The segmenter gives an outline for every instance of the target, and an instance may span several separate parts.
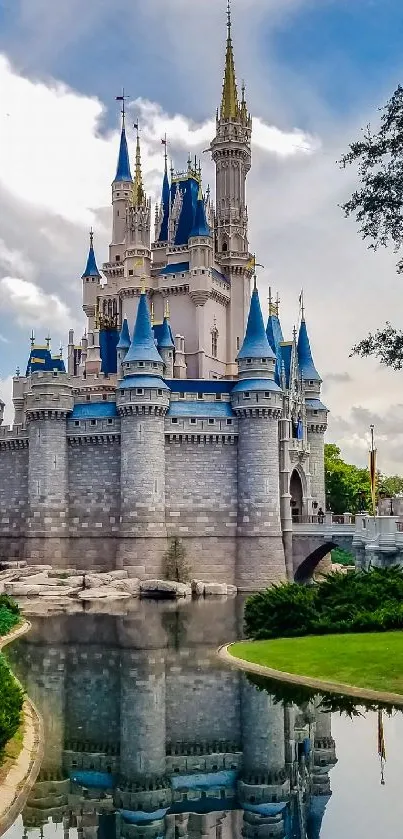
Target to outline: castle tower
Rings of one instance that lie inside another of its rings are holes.
[[[210,297],[209,276],[209,270],[212,266],[213,254],[213,241],[211,231],[207,223],[204,200],[200,187],[199,190],[194,222],[189,239],[190,294],[195,307],[197,345],[196,350],[198,357],[197,369],[199,378],[208,377],[208,369],[206,369],[205,356],[210,354],[210,349],[206,347],[206,337],[208,330],[208,325],[206,321],[206,304]]]
[[[248,312],[250,292],[250,281],[248,233],[248,220],[245,191],[247,175],[251,166],[251,140],[252,120],[247,110],[244,87],[242,89],[242,100],[239,104],[232,42],[230,8],[228,4],[227,38],[225,68],[221,104],[216,116],[216,135],[211,144],[212,157],[216,167],[216,213],[215,244],[217,260],[231,281],[231,304],[228,308],[227,327],[227,357],[229,361],[228,375],[236,375],[235,361],[245,327]]]
[[[165,445],[164,418],[169,406],[169,390],[163,379],[163,360],[156,348],[145,291],[140,296],[132,342],[123,362],[123,377],[117,392],[117,408],[121,418],[121,531],[119,543],[120,556],[118,560],[120,567],[140,567],[138,573],[150,577],[158,577],[161,572],[161,560],[166,548],[165,507]]]
[[[242,590],[257,590],[285,578],[285,562],[281,531],[279,487],[279,444],[278,427],[282,412],[282,391],[274,381],[275,357],[267,339],[256,284],[251,299],[245,339],[238,355],[239,381],[232,390],[232,407],[239,421],[238,456],[238,544],[236,584]]]
[[[283,413],[279,423],[279,455],[280,513],[287,574],[289,580],[293,580],[292,530],[292,519],[290,502],[291,498],[290,489],[290,469],[289,446],[292,434],[287,392],[286,391],[286,382],[284,382],[283,399]],[[282,386],[282,377],[281,348],[284,342],[283,334],[279,316],[279,299],[273,302],[271,292],[269,288],[269,315],[266,332],[269,343],[276,357],[275,373],[274,377],[276,383]]]
[[[94,236],[92,228],[89,235],[90,239],[89,248],[86,266],[82,275],[83,291],[83,309],[89,320],[89,329],[93,330],[96,311],[97,299],[99,292],[101,275],[98,269],[94,249]]]
[[[125,277],[130,280],[129,285],[134,283],[129,279],[136,276],[139,281],[141,277],[150,275],[151,258],[150,241],[151,217],[151,199],[147,198],[143,185],[141,162],[141,154],[139,134],[137,129],[135,174],[131,196],[126,212],[126,225],[127,229],[126,242],[126,250],[125,263]]]
[[[109,257],[111,263],[118,262],[123,262],[124,254],[124,247],[126,231],[126,211],[132,194],[133,186],[133,182],[131,173],[125,126],[125,113],[123,106],[122,113],[122,123],[117,168],[115,177],[112,186],[113,228]]]
[[[327,408],[320,400],[322,380],[314,365],[305,318],[304,309],[302,307],[302,316],[298,338],[297,352],[299,371],[304,384],[307,428],[307,441],[310,447],[311,492],[313,501],[317,503],[318,507],[325,511],[326,507],[324,466],[324,436],[327,429]]]
[[[68,415],[73,409],[72,388],[65,373],[32,373],[26,404],[26,419],[28,426],[29,445],[28,498],[29,509],[27,525],[26,558],[38,561],[48,562],[57,567],[63,565],[65,547],[68,542],[68,478],[66,421]]]
[[[174,352],[175,348],[169,323],[169,308],[167,302],[165,310],[164,318],[160,335],[158,342],[158,349],[164,363],[164,377],[168,379],[173,378],[174,366]]]

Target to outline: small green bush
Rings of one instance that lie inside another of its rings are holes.
[[[187,562],[185,549],[180,539],[174,536],[170,541],[169,547],[163,558],[163,569],[164,577],[166,580],[184,583],[190,582],[190,567],[188,562]]]
[[[19,727],[23,702],[23,692],[12,675],[5,661],[4,657],[0,655],[0,760],[6,744],[14,735]]]
[[[247,635],[256,640],[280,637],[352,632],[384,631],[403,628],[403,572],[398,566],[384,569],[375,568],[367,572],[349,574],[337,573],[329,575],[316,585],[300,586],[294,583],[278,585],[250,597],[245,605],[245,627]]]

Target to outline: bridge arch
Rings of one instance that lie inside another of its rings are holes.
[[[313,550],[298,566],[294,574],[294,581],[298,583],[306,583],[311,580],[320,562],[334,549],[338,546],[335,541],[328,541],[323,543]]]

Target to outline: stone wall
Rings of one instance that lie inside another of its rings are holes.
[[[28,447],[14,449],[8,448],[0,448],[0,559],[6,559],[21,558],[23,545],[21,539],[25,531],[25,520],[27,508],[28,474]]]

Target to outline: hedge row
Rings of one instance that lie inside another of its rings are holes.
[[[15,680],[3,656],[0,654],[0,762],[6,744],[14,735],[19,727],[23,702],[23,692]],[[20,615],[18,607],[7,595],[0,595],[0,636],[7,634],[19,621]]]
[[[337,633],[383,631],[403,628],[403,571],[398,567],[383,569],[373,569],[367,572],[348,574],[338,573],[330,575],[316,585],[280,584],[250,597],[245,605],[245,627],[247,636],[256,639]]]

